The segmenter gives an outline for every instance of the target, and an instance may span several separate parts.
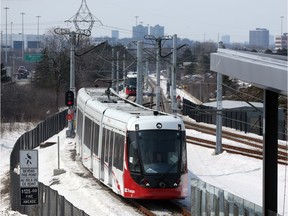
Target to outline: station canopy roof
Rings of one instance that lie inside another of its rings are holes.
[[[260,88],[276,92],[282,94],[287,95],[288,90],[287,81],[288,77],[287,62],[287,56],[282,56],[270,54],[264,54],[234,50],[218,49],[216,53],[211,53],[210,66],[210,70],[216,72],[250,83]]]

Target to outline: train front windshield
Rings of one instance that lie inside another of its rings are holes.
[[[140,173],[144,175],[163,174],[179,174],[181,170],[183,172],[184,167],[183,167],[186,163],[186,154],[185,133],[182,131],[160,130],[147,130],[143,131],[137,131],[129,132],[128,139],[128,150],[129,168],[132,173]]]

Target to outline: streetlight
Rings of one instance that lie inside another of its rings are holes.
[[[7,11],[9,8],[8,7],[4,7],[4,8],[6,11],[6,37],[5,50],[5,63],[7,66]]]
[[[22,60],[24,60],[24,17],[25,13],[23,12],[21,13],[22,17]]]
[[[10,35],[10,45],[11,51],[13,51],[12,48],[13,44],[12,46],[12,30],[13,22],[10,23],[10,29],[11,27],[10,32],[11,32]]]
[[[39,52],[39,44],[40,46],[39,42],[40,44],[39,33],[39,18],[42,17],[38,15],[37,17],[36,15],[37,19],[37,52]]]
[[[282,49],[282,38],[283,30],[282,32],[283,26],[283,20],[284,16],[279,17],[281,18],[281,36],[280,34],[281,40],[281,44],[280,48]]]

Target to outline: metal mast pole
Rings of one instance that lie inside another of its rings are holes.
[[[36,16],[37,18],[37,53],[39,53],[40,42],[39,33],[39,18],[42,16]]]
[[[217,73],[217,107],[216,124],[216,145],[215,154],[218,154],[222,152],[222,75],[221,73]]]
[[[70,89],[74,94],[74,101],[76,101],[76,97],[75,80],[75,52],[76,38],[76,34],[73,30],[70,35],[70,57]],[[68,120],[68,129],[66,132],[66,136],[69,137],[75,137],[74,125],[74,113],[75,105],[71,106],[70,106],[68,110],[68,114],[71,114],[73,117],[71,120]]]
[[[126,83],[126,56],[127,55],[123,54],[123,89],[125,87]]]
[[[111,81],[112,79],[111,87],[114,88],[114,84],[115,72],[115,64],[114,60],[116,60],[114,58],[115,54],[115,50],[113,46],[112,51],[112,68]]]
[[[22,12],[21,14],[22,16],[22,60],[24,60],[24,17],[25,13]]]
[[[171,75],[172,81],[172,112],[173,114],[177,112],[176,107],[176,77],[177,61],[177,35],[175,35],[177,34],[173,35],[173,64],[172,77]]]
[[[160,111],[160,72],[159,68],[160,60],[160,53],[161,43],[161,39],[160,37],[156,39],[157,46],[156,61],[156,80],[157,78],[156,85],[156,110],[159,111]]]
[[[142,62],[143,50],[143,41],[138,41],[137,44],[137,84],[136,99],[136,103],[137,103],[141,105],[143,104],[143,83],[142,78],[143,80],[143,66]]]
[[[76,38],[76,34],[73,30],[73,32],[71,32],[70,37],[70,44],[71,42],[70,51],[70,90],[74,92],[75,95],[75,52]]]
[[[4,8],[6,11],[6,36],[5,51],[5,64],[7,65],[8,60],[7,59],[7,43],[8,45],[7,40],[7,12],[9,8],[8,7],[4,7]]]
[[[282,45],[283,41],[282,37],[283,31],[283,20],[284,16],[279,17],[281,18],[281,36],[280,34],[281,40],[281,44],[280,48],[282,49],[283,47],[283,43]]]
[[[117,78],[116,83],[116,91],[118,95],[119,93],[119,51],[117,51],[116,54],[116,80]]]

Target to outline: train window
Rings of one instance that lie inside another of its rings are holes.
[[[110,135],[111,131],[110,130],[106,129],[105,144],[105,154],[104,161],[108,163],[108,157],[109,147]]]
[[[122,134],[115,133],[115,137],[114,150],[113,166],[121,170],[123,170],[123,162],[124,150],[124,146],[125,136],[121,135]]]
[[[83,119],[83,115],[82,110],[81,112],[78,108],[77,117],[77,127],[76,129],[78,130],[76,130],[79,140],[82,140],[82,129]]]
[[[137,143],[136,134],[134,133],[129,133],[128,140],[128,154],[129,170],[132,172],[140,173],[140,161],[138,153],[138,147]]]
[[[114,131],[110,131],[109,143],[108,148],[108,163],[111,164],[112,162],[112,156],[114,144],[114,139],[115,133]]]
[[[93,149],[95,155],[98,155],[98,151],[99,143],[98,144],[99,140],[99,126],[98,124],[94,122],[93,125],[94,125],[93,128],[93,146],[94,144]]]
[[[85,145],[89,148],[91,149],[91,139],[92,127],[92,123],[91,119],[90,119],[87,117],[85,117],[84,133],[84,145]]]
[[[134,132],[129,132],[129,163],[135,162],[133,158],[137,158],[138,154],[141,159],[141,165],[143,169],[144,173],[148,174],[165,173],[176,173],[180,172],[180,165],[182,150],[182,132],[177,131],[161,130],[146,130],[148,131]],[[133,138],[137,141],[135,147],[133,142]]]
[[[105,154],[105,150],[106,146],[105,145],[106,141],[105,137],[106,139],[106,128],[103,128],[102,136],[102,140],[101,155],[101,160],[103,161]]]

